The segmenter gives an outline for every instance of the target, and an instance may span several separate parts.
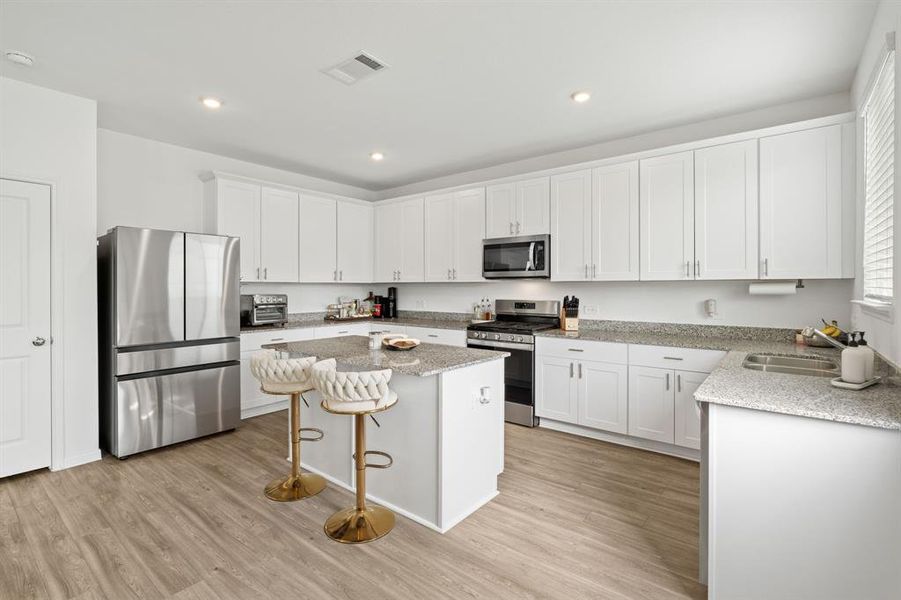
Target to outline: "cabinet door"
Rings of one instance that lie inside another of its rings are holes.
[[[240,407],[243,414],[252,409],[283,400],[283,398],[266,394],[261,389],[260,382],[253,375],[250,370],[251,358],[255,351],[241,352],[240,379]]]
[[[482,242],[485,236],[485,188],[479,188],[455,193],[454,220],[454,261],[452,265],[452,279],[459,281],[483,281],[482,272]]]
[[[402,262],[404,246],[403,215],[403,203],[391,203],[375,207],[375,241],[374,282],[389,282],[396,281],[397,272]]]
[[[264,187],[261,193],[260,216],[260,248],[262,279],[266,281],[287,282],[297,282],[299,277],[299,253],[298,236],[299,198],[296,192]]]
[[[453,194],[442,194],[426,197],[424,203],[424,243],[425,281],[451,281],[453,261],[455,203]]]
[[[591,203],[592,175],[590,169],[552,176],[550,180],[551,192],[551,279],[555,281],[582,281],[590,278],[591,246]]]
[[[694,154],[695,174],[695,279],[758,279],[758,189],[757,140],[749,140],[697,150]]]
[[[370,283],[373,278],[373,206],[344,201],[338,201],[337,206],[337,259],[338,281],[358,283]]]
[[[817,278],[837,278],[842,276],[842,138],[841,124],[809,130],[762,138],[760,144],[760,243],[761,277],[776,279]]]
[[[640,160],[640,279],[645,280],[684,280],[693,278],[694,246],[694,233],[693,154],[691,151]]]
[[[424,281],[424,203],[422,197],[404,202],[401,206],[400,222],[401,222],[400,238],[394,241],[401,249],[402,256],[398,268],[398,281]]]
[[[337,212],[335,200],[305,194],[301,196],[299,233],[300,237],[300,282],[331,282],[337,280]]]
[[[263,280],[260,265],[260,214],[261,186],[257,184],[219,179],[217,183],[217,192],[216,205],[217,223],[216,234],[221,235],[240,237],[240,279],[245,282]]]
[[[489,186],[486,190],[486,238],[501,238],[515,235],[516,205],[516,185],[511,183]]]
[[[694,393],[707,377],[709,374],[676,370],[675,375],[675,394],[674,421],[675,425],[674,438],[675,444],[689,448],[700,449],[701,443],[701,412],[694,398]]]
[[[535,235],[548,234],[550,230],[550,178],[543,177],[524,181],[517,182],[515,186],[516,198],[515,208],[514,229],[516,235]]]
[[[536,384],[536,414],[540,417],[571,423],[578,423],[577,389],[575,376],[576,361],[552,357],[539,357],[537,361]]]
[[[639,166],[637,161],[594,169],[594,188],[592,218],[592,278],[597,280],[622,281],[639,280]]]
[[[645,367],[629,366],[629,386],[628,433],[633,436],[672,444],[674,440],[674,370]]]
[[[626,365],[589,361],[582,361],[577,366],[578,388],[578,424],[585,426],[623,434],[628,434],[628,396],[627,391],[628,369]]]

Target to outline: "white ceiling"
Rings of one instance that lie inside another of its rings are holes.
[[[868,0],[785,1],[503,2],[100,2],[23,2],[4,0],[0,5],[0,44],[35,55],[37,64],[29,69],[2,60],[1,74],[98,100],[102,127],[377,190],[681,124],[849,89],[877,4]],[[363,49],[390,64],[390,69],[349,87],[319,72]],[[227,104],[216,114],[203,109],[197,100],[200,95],[219,95]],[[589,89],[594,96],[585,106],[572,103],[568,95],[576,89]],[[387,154],[383,163],[373,163],[367,156],[375,148]]]

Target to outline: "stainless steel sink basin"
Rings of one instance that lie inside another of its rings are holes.
[[[840,368],[838,363],[832,359],[821,357],[808,357],[800,356],[792,357],[763,354],[750,354],[745,359],[743,363],[744,368],[761,371],[778,373],[828,377],[835,377],[840,376]]]

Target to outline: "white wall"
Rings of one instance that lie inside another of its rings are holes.
[[[853,306],[852,319],[854,329],[866,331],[872,347],[897,365],[901,365],[901,312],[897,308],[901,293],[901,212],[898,208],[898,198],[901,191],[901,107],[901,61],[896,56],[895,95],[896,99],[895,112],[895,161],[894,184],[896,207],[894,213],[894,246],[895,250],[894,267],[895,314],[892,320],[865,312],[860,306]],[[856,111],[862,108],[868,83],[884,48],[886,33],[901,31],[901,2],[883,1],[878,8],[858,69],[852,89],[852,97]],[[862,135],[858,137],[858,175],[857,196],[859,200],[857,229],[858,249],[857,253],[858,265],[862,263],[864,185],[864,172]],[[863,295],[863,281],[861,276],[855,280],[853,298],[860,299]],[[896,45],[901,45],[900,39]]]
[[[178,230],[200,231],[203,184],[199,175],[212,170],[223,171],[274,182],[362,199],[370,199],[373,193],[363,189],[182,147],[103,129],[98,131],[98,191],[97,234],[105,233],[111,227],[122,225]]]
[[[398,305],[400,310],[418,310],[464,312],[471,311],[473,304],[486,296],[493,300],[500,298],[562,300],[566,294],[580,297],[582,318],[657,322],[774,327],[801,327],[820,323],[820,318],[837,319],[842,325],[849,322],[852,281],[805,281],[805,288],[790,296],[748,296],[748,282],[595,282],[557,283],[535,280],[520,280],[479,283],[421,284],[407,283],[398,285]],[[710,297],[717,300],[719,316],[709,319],[703,311],[703,302]],[[384,292],[386,286],[375,286],[377,293]],[[591,306],[597,308],[592,315]]]
[[[689,142],[843,113],[853,109],[849,93],[839,93],[708,120],[651,132],[627,138],[617,139],[570,150],[553,153],[419,182],[378,192],[378,199],[386,199],[440,189],[524,174],[545,169],[561,167]]]
[[[97,106],[94,101],[0,77],[0,172],[2,176],[52,184],[53,256],[52,304],[62,317],[61,321],[54,316],[53,332],[53,468],[64,468],[99,458],[96,257],[97,162],[96,141]]]
[[[381,289],[376,285],[371,285],[327,283],[323,284],[280,283],[257,283],[253,284],[241,284],[241,294],[264,293],[284,293],[289,295],[289,304],[288,309],[290,313],[309,312],[321,312],[326,310],[327,305],[338,301],[339,296],[360,299],[367,297],[370,290]]]

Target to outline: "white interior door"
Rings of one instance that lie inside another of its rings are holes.
[[[757,139],[739,142],[695,150],[695,279],[758,279],[758,180]]]
[[[50,190],[49,186],[0,179],[0,307],[0,478],[48,466],[51,460],[51,359]]]

